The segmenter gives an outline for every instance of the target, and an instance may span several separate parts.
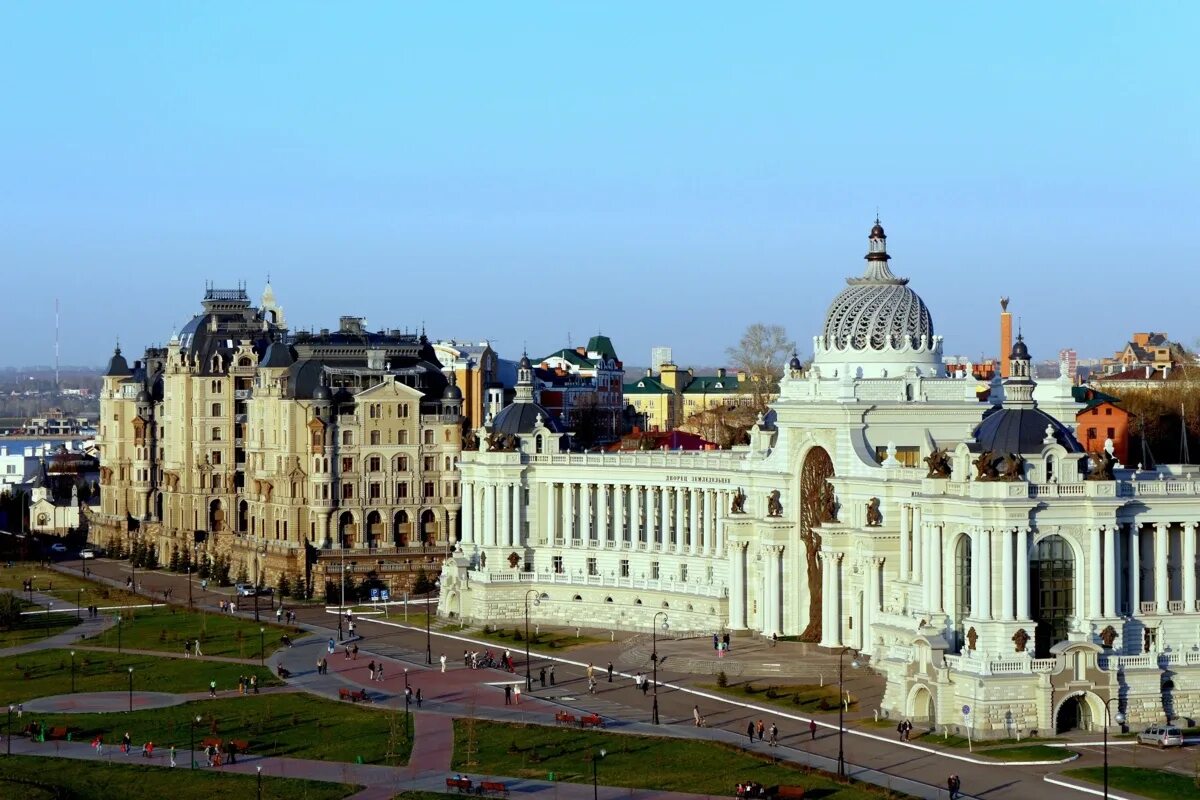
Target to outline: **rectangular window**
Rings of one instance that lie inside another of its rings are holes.
[[[398,444],[404,445],[408,445],[408,430],[400,430],[398,434]]]
[[[424,498],[430,498],[434,497],[434,482],[424,482]]]
[[[651,578],[657,580],[660,578],[660,562],[655,561],[651,563]]]
[[[681,564],[679,571],[679,580],[686,583],[688,575],[688,564]]]
[[[423,460],[423,469],[426,471],[434,471],[434,457],[430,456],[426,456]]]
[[[1111,439],[1115,438],[1115,429],[1110,427],[1111,428],[1107,428],[1107,438]]]
[[[212,441],[221,441],[221,429],[218,427],[213,427],[211,430],[211,435]]]
[[[592,576],[598,575],[597,564],[596,558],[587,558],[587,575]]]
[[[623,578],[628,578],[630,574],[630,564],[629,559],[621,559],[619,569],[620,569],[619,576]]]
[[[563,574],[563,556],[554,556],[552,560],[553,570],[556,574]]]
[[[342,472],[353,472],[353,458],[349,457],[343,457],[341,461],[341,468]]]
[[[407,456],[399,456],[397,463],[397,471],[408,471],[409,467],[408,458]]]
[[[370,431],[370,445],[380,445],[380,431],[376,430]]]
[[[381,470],[381,458],[377,456],[372,456],[369,460],[369,470],[372,472],[377,472]]]
[[[434,432],[430,429],[425,429],[423,437],[424,444],[432,445],[434,442]]]
[[[222,464],[221,460],[222,452],[217,450],[211,452],[211,462],[214,466]]]
[[[345,483],[341,485],[342,491],[342,500],[350,500],[354,498],[353,484]]]
[[[373,482],[369,484],[369,498],[372,500],[379,500],[381,497],[381,484],[377,482]]]
[[[408,498],[408,483],[398,483],[396,486],[396,498],[402,500]]]

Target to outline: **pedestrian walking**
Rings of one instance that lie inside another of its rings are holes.
[[[281,605],[276,611],[277,623],[281,623],[283,614],[283,609]]]
[[[765,732],[765,725],[763,720],[759,719],[756,724],[756,729],[759,742],[763,741]]]
[[[418,687],[415,695],[418,708],[421,708],[422,702],[422,691],[420,687]]]
[[[550,685],[553,686],[556,684],[555,675],[555,668],[553,664],[551,664],[548,670]]]
[[[810,720],[809,724],[809,728],[811,740],[815,740],[817,731],[817,725],[814,720]]]
[[[747,733],[750,743],[753,744],[755,739],[755,725],[752,719],[751,721],[748,722],[747,729]]]
[[[947,780],[947,787],[950,800],[956,800],[959,796],[961,788],[961,781],[957,774],[951,774]]]
[[[169,766],[172,768],[176,767],[176,747],[172,744],[169,750]]]
[[[546,669],[544,666],[540,668],[539,675],[540,688],[545,688],[546,684]]]
[[[778,640],[778,636],[776,632],[773,632],[771,636],[771,646],[774,647],[777,645]]]
[[[772,723],[769,730],[769,745],[773,747],[778,745],[778,728],[776,724]]]
[[[595,695],[597,683],[594,677],[588,677],[589,690],[589,694]]]
[[[701,716],[697,705],[693,705],[693,712],[694,726],[700,727]]]
[[[650,686],[650,681],[647,677],[643,675],[642,678],[642,685],[641,685],[643,696],[647,696]]]
[[[439,660],[440,664],[441,672],[445,674],[447,661],[446,654],[442,653]]]
[[[97,736],[93,741],[93,745],[96,751],[98,757],[102,757],[103,753],[103,742],[101,737]]]
[[[512,695],[513,687],[507,683],[504,687],[505,703],[507,705],[512,705]]]
[[[327,643],[327,652],[332,655],[336,649],[335,641],[331,636]]]
[[[607,674],[608,682],[611,683],[613,682],[613,677],[614,669],[613,664],[610,660],[607,664]]]
[[[184,650],[185,658],[190,658],[192,650],[191,638],[185,639],[184,646]]]
[[[209,687],[210,691],[210,697],[217,697],[216,683],[215,679],[210,681]]]
[[[719,638],[718,634],[714,632],[713,636],[712,636],[714,652],[719,649]]]
[[[376,668],[373,660],[368,664],[369,680],[374,681],[375,679]]]
[[[258,694],[258,684],[256,675],[251,675],[249,679],[249,683],[253,694]]]
[[[203,655],[201,648],[201,643],[199,638],[196,638],[193,643],[194,655],[198,657],[202,657]]]
[[[128,756],[130,752],[132,739],[130,732],[126,731],[121,740],[121,750]]]
[[[352,646],[352,660],[357,660],[357,656],[359,651],[357,644]]]
[[[381,661],[376,668],[376,680],[380,682],[384,681],[384,665]]]
[[[153,758],[153,751],[154,747],[153,742],[148,741],[143,744],[141,755],[145,758]]]
[[[514,699],[516,704],[518,705],[520,704],[521,690],[520,684],[514,687]]]

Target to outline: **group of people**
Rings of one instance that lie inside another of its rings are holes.
[[[368,665],[369,679],[372,681],[377,681],[382,682],[384,679],[384,662],[381,660],[377,665],[373,659]]]
[[[131,755],[133,740],[130,732],[126,731],[121,738],[119,747],[121,752],[126,755]],[[153,758],[155,747],[153,741],[147,741],[142,744],[141,753],[142,757]],[[97,735],[91,742],[91,746],[96,752],[98,756],[102,756],[104,744],[101,736]],[[173,744],[169,749],[170,767],[176,767],[176,750]]]
[[[757,735],[757,741],[761,743],[766,738],[769,746],[778,746],[778,726],[773,722],[768,729],[761,717],[757,722],[753,721],[749,721],[747,725],[747,734],[751,744],[755,743]],[[815,739],[815,723],[810,722],[810,730],[813,731]]]
[[[283,623],[286,619],[286,624],[290,625],[294,625],[296,621],[296,615],[294,611],[290,609],[284,609],[282,605],[276,609],[276,615],[277,623]]]
[[[238,681],[238,691],[239,695],[244,695],[249,693],[258,694],[258,683],[256,675],[251,674],[250,676],[239,676]]]
[[[504,669],[510,672],[515,672],[515,666],[510,651],[506,649],[502,655],[497,657],[490,650],[486,651],[481,655],[478,651],[464,651],[463,655],[464,665],[469,669],[492,668]]]
[[[219,609],[223,612],[233,614],[237,612],[238,608],[237,602],[235,601],[219,600]]]
[[[722,635],[715,633],[712,635],[713,647],[717,654],[718,658],[722,658],[729,652],[731,639],[730,634],[727,632]]]
[[[639,689],[643,694],[645,696],[649,690],[651,682],[649,678],[643,673],[640,671],[635,674],[634,678],[635,688]]]
[[[184,648],[185,658],[189,658],[193,656],[203,656],[199,638],[195,639],[187,638],[184,643]]]

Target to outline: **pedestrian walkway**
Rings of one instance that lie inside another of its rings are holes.
[[[222,663],[230,663],[253,666],[260,666],[260,659],[256,658],[239,658],[222,656],[196,655],[188,655],[174,650],[168,651],[136,649],[125,647],[118,651],[115,647],[88,645],[75,645],[74,649],[85,651],[113,653],[119,653],[123,655],[138,655],[172,659],[202,661]],[[264,664],[267,659],[261,659]]]
[[[86,692],[48,696],[28,701],[23,704],[26,711],[36,713],[104,713],[129,711],[131,696],[126,690],[106,692]],[[135,711],[170,707],[192,702],[250,696],[233,689],[218,691],[215,697],[208,691],[185,693],[174,693],[133,691],[132,696],[132,706]],[[277,686],[261,687],[257,693],[265,695],[271,694],[294,693],[301,691],[297,686]]]
[[[110,616],[103,615],[93,618],[87,617],[85,608],[82,619],[74,626],[57,634],[20,645],[0,649],[0,657],[16,656],[47,649],[77,647],[80,640],[96,636],[115,624],[115,620]],[[45,605],[47,597],[34,591],[34,602],[40,602]],[[76,612],[76,608],[72,603],[69,607],[71,613]],[[11,594],[15,594],[14,590],[3,590]],[[21,596],[28,596],[28,593],[21,592]]]

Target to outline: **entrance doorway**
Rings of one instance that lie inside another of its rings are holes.
[[[1091,708],[1085,696],[1077,695],[1068,698],[1060,705],[1056,721],[1056,733],[1062,733],[1074,730],[1093,730],[1093,722]]]

